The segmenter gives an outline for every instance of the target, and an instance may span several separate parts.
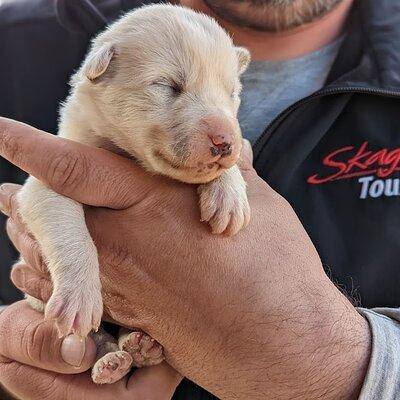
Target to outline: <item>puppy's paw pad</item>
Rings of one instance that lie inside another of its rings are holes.
[[[148,335],[143,332],[131,332],[120,344],[120,348],[125,351],[129,353],[132,357],[134,366],[139,367],[144,367],[149,366],[156,365],[160,363],[164,360],[163,348],[156,340],[152,338]]]
[[[114,352],[108,353],[98,360],[93,367],[91,376],[94,383],[99,384],[112,384],[118,381],[124,377],[130,370],[133,364],[133,360],[130,354],[124,351],[118,351]]]
[[[46,306],[45,313],[46,319],[55,321],[61,338],[75,332],[79,336],[85,337],[93,330],[97,330],[100,324],[103,310],[102,300],[100,291],[97,293],[90,293],[84,290],[78,291],[65,291],[59,290],[54,292]]]
[[[201,218],[202,221],[208,222],[214,234],[225,234],[229,236],[234,235],[247,226],[250,220],[250,208],[245,187],[227,187],[216,182],[213,182],[199,187]]]

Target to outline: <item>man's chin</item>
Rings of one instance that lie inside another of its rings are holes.
[[[309,0],[303,6],[299,6],[295,1],[291,0],[273,1],[275,0],[266,0],[262,3],[254,0],[248,0],[238,1],[232,0],[228,1],[222,0],[203,0],[204,4],[220,19],[237,26],[261,32],[275,33],[292,30],[316,21],[322,18],[340,4],[344,0]]]

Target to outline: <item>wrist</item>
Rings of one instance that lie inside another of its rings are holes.
[[[320,394],[321,398],[328,399],[358,399],[367,371],[370,358],[372,343],[371,331],[367,320],[362,316],[342,293],[329,281],[331,294],[327,296],[326,313],[321,316],[328,321],[320,335],[314,335],[315,345],[321,353],[319,358],[324,376],[320,375],[320,381],[315,383],[315,392]]]
[[[225,373],[225,382],[233,377],[232,384],[226,386],[234,390],[235,396],[224,393],[221,398],[282,399],[294,398],[303,399],[357,399],[361,389],[368,366],[371,344],[371,335],[368,323],[327,278],[324,282],[315,283],[302,293],[303,297],[296,302],[294,294],[287,295],[283,303],[272,309],[270,305],[262,310],[262,306],[252,315],[238,317],[236,325],[231,327],[231,333],[226,335],[225,349],[230,355]],[[234,337],[235,341],[229,344],[229,339]],[[241,335],[241,342],[236,341]]]
[[[289,390],[282,398],[303,398],[308,400],[315,399],[357,399],[362,387],[367,370],[371,351],[371,334],[368,322],[357,311],[343,294],[334,285],[326,276],[325,282],[320,282],[319,293],[317,289],[310,298],[315,298],[304,310],[303,320],[292,326],[294,334],[283,344],[281,356],[287,363],[286,372],[291,371],[287,382]],[[299,345],[292,342],[297,334]]]

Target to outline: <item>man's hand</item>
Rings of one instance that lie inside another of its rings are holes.
[[[168,361],[183,374],[223,399],[263,399],[267,398],[338,399],[356,398],[362,383],[369,357],[370,335],[367,323],[327,278],[315,249],[289,204],[262,181],[248,163],[244,163],[243,174],[247,182],[252,214],[250,226],[234,238],[214,237],[200,221],[196,188],[159,177],[151,177],[132,162],[107,152],[47,135],[25,125],[2,119],[0,123],[0,154],[44,182],[58,192],[88,205],[86,212],[88,226],[99,250],[105,309],[112,318],[125,326],[142,328],[164,346]],[[0,201],[6,214],[11,216],[8,227],[11,238],[32,267],[14,272],[14,280],[20,288],[46,299],[50,289],[48,283],[42,284],[47,290],[38,289],[38,276],[46,280],[45,268],[35,243],[18,220],[15,198],[16,187],[7,185],[0,190]]]
[[[0,384],[16,397],[25,400],[50,400],[71,399],[94,400],[109,400],[113,399],[128,400],[156,399],[161,398],[159,391],[172,394],[180,380],[179,376],[164,363],[150,369],[137,370],[131,378],[126,378],[112,385],[99,386],[92,383],[89,368],[93,365],[96,354],[96,348],[94,342],[89,338],[83,340],[72,335],[64,339],[59,338],[57,330],[52,323],[44,322],[41,314],[33,310],[24,300],[10,306],[0,313]],[[165,386],[160,387],[163,382]]]

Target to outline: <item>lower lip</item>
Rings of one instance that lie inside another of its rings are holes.
[[[169,165],[171,168],[182,171],[194,172],[195,170],[198,174],[202,174],[206,175],[212,172],[214,172],[216,166],[216,171],[218,171],[223,167],[217,163],[213,163],[206,165],[204,169],[200,170],[196,167],[180,167],[175,165],[170,162],[168,158],[164,156],[162,152],[158,151],[156,153],[155,151],[155,156],[160,159],[165,163]],[[209,168],[210,165],[212,165],[212,168]]]

